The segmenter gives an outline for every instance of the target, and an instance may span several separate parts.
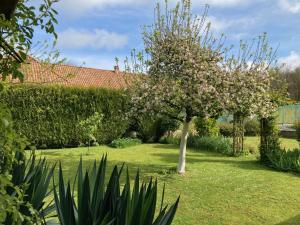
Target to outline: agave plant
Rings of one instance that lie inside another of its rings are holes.
[[[77,192],[75,197],[74,187],[71,191],[70,181],[65,186],[61,165],[59,171],[59,192],[54,189],[55,202],[58,216],[61,225],[170,225],[173,219],[179,203],[179,198],[171,207],[163,206],[164,190],[160,209],[156,218],[155,215],[157,200],[157,181],[153,182],[152,178],[148,184],[144,183],[140,184],[140,177],[138,171],[133,186],[133,190],[131,193],[129,174],[127,170],[126,180],[121,192],[120,178],[124,165],[119,169],[115,165],[108,182],[105,186],[105,174],[107,157],[103,156],[98,167],[95,160],[92,170],[84,173],[81,159],[78,167],[77,178]],[[77,205],[75,202],[77,199]]]
[[[55,205],[51,202],[47,204],[45,199],[52,194],[52,190],[49,190],[49,185],[54,172],[55,164],[51,167],[48,166],[45,159],[36,160],[35,156],[33,154],[29,159],[25,161],[23,153],[17,152],[15,157],[17,162],[13,165],[12,174],[12,181],[13,185],[19,187],[22,191],[23,196],[19,211],[23,216],[27,217],[31,217],[36,216],[38,221],[40,219],[42,224],[46,224],[45,218],[55,211]],[[17,195],[13,189],[7,191],[11,195]],[[5,224],[10,224],[11,218],[8,216]]]

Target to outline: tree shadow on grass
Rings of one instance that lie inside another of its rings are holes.
[[[270,171],[275,173],[279,171],[281,173],[285,171],[280,171],[266,166],[261,164],[258,160],[254,159],[248,159],[244,157],[232,157],[224,155],[220,153],[210,152],[206,151],[192,150],[191,151],[187,153],[187,164],[202,163],[219,163],[229,165],[233,167],[236,167],[247,170],[259,170]],[[178,154],[171,152],[162,152],[160,153],[153,153],[152,155],[156,157],[158,157],[163,161],[167,163],[177,163],[178,159]],[[300,174],[291,172],[286,173],[291,176],[300,176]],[[155,146],[153,147],[161,148],[160,144],[159,146]],[[166,145],[167,149],[171,146]]]
[[[179,151],[179,146],[171,144],[157,144],[153,146],[153,148],[164,149],[173,149],[171,150],[178,149]]]
[[[300,214],[287,220],[277,224],[275,225],[299,225],[300,223]]]

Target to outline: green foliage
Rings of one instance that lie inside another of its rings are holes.
[[[36,162],[34,157],[27,161],[25,160],[24,153],[24,149],[27,143],[24,139],[19,137],[14,131],[12,127],[11,117],[8,109],[2,106],[0,109],[0,116],[1,120],[0,125],[0,154],[1,158],[0,165],[0,210],[0,223],[5,225],[20,224],[32,224],[37,222],[41,222],[41,218],[42,218],[51,212],[51,206],[45,206],[45,201],[44,200],[47,196],[49,183],[53,173],[53,167],[50,172],[44,160],[37,163]]]
[[[139,116],[132,121],[131,124],[130,130],[136,131],[137,133],[137,137],[141,139],[144,143],[150,143],[155,141],[156,137],[157,123],[157,119],[156,119],[153,117]]]
[[[124,148],[137,145],[142,144],[142,141],[138,139],[126,138],[119,138],[121,139],[117,139],[111,142],[110,147],[117,148]]]
[[[89,142],[88,143],[88,147],[90,147],[90,142],[93,141],[95,142],[96,140],[96,136],[95,138],[98,129],[100,129],[100,126],[102,121],[103,115],[102,115],[97,112],[95,112],[94,115],[93,115],[86,119],[79,122],[79,128],[82,133],[86,139],[85,141]]]
[[[35,222],[44,223],[45,218],[53,212],[55,208],[53,204],[46,204],[46,198],[50,196],[49,186],[54,170],[54,165],[50,169],[46,162],[46,159],[41,160],[41,159],[37,161],[33,155],[27,162],[24,158],[24,155],[21,153],[17,153],[15,157],[16,158],[15,162],[13,166],[11,177],[11,185],[6,187],[6,195],[13,197],[14,195],[18,200],[14,204],[17,209],[18,213],[27,220]],[[14,213],[8,211],[6,217],[4,224],[8,225],[13,223],[16,219]],[[23,221],[22,224],[28,224],[28,221]]]
[[[14,135],[15,135],[13,131],[12,126],[11,116],[9,110],[2,104],[0,104],[0,173],[4,173],[8,171],[10,171],[13,161],[14,152],[13,145]]]
[[[261,124],[262,122],[262,132],[261,143],[260,148],[261,160],[265,165],[273,167],[279,170],[288,171],[300,172],[300,149],[286,150],[280,147],[280,143],[277,130],[275,126],[275,118],[270,118],[266,119],[262,119]],[[298,136],[300,132],[300,125],[296,126]]]
[[[204,136],[218,136],[220,131],[219,132],[219,127],[217,126],[217,122],[215,119],[211,118],[206,119],[206,118],[201,117],[197,117],[194,121],[196,130],[199,136],[203,137]]]
[[[23,198],[24,196],[24,192],[22,188],[13,184],[12,179],[12,171],[16,163],[24,163],[23,159],[19,161],[13,156],[23,151],[22,145],[22,141],[15,133],[12,127],[11,115],[9,111],[6,107],[1,104],[0,107],[0,224],[14,224],[18,225],[24,223],[24,222],[29,223],[35,220],[34,210],[31,210],[33,214],[28,217],[20,213],[20,209],[24,204]],[[32,209],[31,204],[26,207]]]
[[[244,126],[245,136],[255,136],[259,135],[260,131],[260,127],[259,122],[255,119],[249,119],[245,121]]]
[[[131,193],[129,173],[127,169],[126,182],[121,191],[120,177],[122,172],[123,167],[119,170],[117,166],[114,167],[106,187],[105,183],[106,155],[97,167],[95,160],[92,170],[84,173],[82,166],[82,160],[80,161],[77,172],[77,194],[72,192],[70,182],[65,183],[61,166],[59,172],[59,183],[58,187],[59,191],[54,190],[55,201],[58,217],[61,225],[95,225],[93,224],[106,225],[110,224],[113,225],[153,225],[170,225],[174,217],[178,205],[179,199],[168,209],[163,206],[164,193],[162,199],[159,214],[155,214],[157,202],[157,182],[150,181],[148,184],[144,183],[140,184],[140,176],[138,171],[135,179],[132,193]]]
[[[37,215],[34,209],[29,205],[27,205],[27,209],[31,207],[32,211],[32,215],[29,217],[22,215],[19,211],[24,202],[22,200],[24,195],[23,190],[18,187],[13,185],[11,181],[11,177],[7,175],[3,174],[0,174],[0,224],[11,225],[30,224],[34,224],[32,223],[36,222]],[[14,193],[14,195],[8,193],[8,189],[11,193]]]
[[[278,147],[273,149],[271,149],[273,150],[267,153],[267,157],[268,157],[270,162],[270,166],[275,168],[279,170],[285,171],[289,171],[300,172],[300,149],[294,149],[293,151],[289,150],[287,151]]]
[[[1,51],[0,56],[6,56],[1,58],[0,65],[0,73],[4,79],[11,74],[13,78],[18,78],[23,79],[23,74],[19,71],[20,63],[26,58],[26,54],[30,49],[32,45],[32,40],[35,30],[39,29],[57,38],[55,28],[57,13],[54,6],[57,0],[42,0],[37,4],[33,3],[29,0],[19,0],[15,12],[12,16],[8,15],[4,16],[0,15],[0,45]]]
[[[225,137],[232,137],[233,135],[233,124],[231,123],[219,123],[218,126],[220,130],[220,134]]]
[[[216,137],[206,137],[190,136],[188,139],[188,141],[187,146],[194,149],[211,151],[212,152],[217,152],[228,155],[232,155],[233,152],[231,140],[227,138],[215,136]]]
[[[100,89],[94,89],[68,88],[48,86],[41,87],[37,86],[24,86],[12,88],[5,93],[0,94],[2,101],[6,103],[11,111],[14,122],[14,128],[16,132],[27,137],[29,142],[37,146],[38,148],[45,147],[51,148],[56,147],[74,147],[86,141],[86,133],[82,132],[80,128],[80,122],[87,119],[97,113],[103,115],[102,123],[95,133],[95,137],[99,144],[107,144],[123,135],[128,128],[129,120],[125,115],[128,108],[128,102],[124,91]]]
[[[267,118],[262,118],[260,121],[261,128],[260,132],[260,144],[259,148],[260,152],[260,160],[263,164],[268,165],[272,164],[269,157],[268,156],[271,152],[277,150],[275,149],[280,149],[280,144],[279,140],[278,131],[276,128],[276,124],[275,119],[274,117],[269,117]]]
[[[281,75],[281,79],[286,81],[288,85],[288,89],[289,97],[294,100],[299,102],[300,100],[300,67],[292,71],[282,71],[280,75]]]
[[[170,135],[170,132],[177,131],[175,130],[179,129],[180,124],[177,120],[168,118],[167,117],[163,117],[158,119],[156,127],[156,137],[155,141],[157,142],[162,136],[166,134],[166,135]]]
[[[213,152],[217,152],[228,155],[232,155],[233,152],[231,140],[220,136],[206,137],[193,136],[189,136],[188,139],[187,143],[187,147],[192,148],[195,150],[204,150]],[[165,136],[160,139],[160,143],[165,144],[170,144],[179,145],[180,143],[180,138],[177,138],[169,136]]]
[[[295,126],[296,131],[297,135],[297,140],[299,143],[300,145],[300,121],[298,121]]]
[[[178,145],[179,147],[180,142],[180,138],[178,138],[171,136],[162,136],[164,137],[160,138],[159,143],[165,144],[169,144]]]
[[[138,116],[133,122],[130,129],[138,132],[138,137],[145,143],[147,143],[158,142],[164,135],[176,130],[179,128],[180,124],[177,120],[166,118],[168,117],[147,116]]]

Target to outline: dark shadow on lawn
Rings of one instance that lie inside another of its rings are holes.
[[[287,220],[277,224],[275,225],[299,225],[300,223],[300,214]]]
[[[210,154],[205,152],[205,155],[200,155],[200,154],[197,156],[193,154],[192,156],[188,154],[187,155],[187,163],[218,163],[227,164],[240,167],[244,169],[247,169],[264,170],[269,168],[263,166],[263,165],[259,164],[259,162],[255,160],[237,160],[237,158],[230,157],[219,155],[215,155],[214,153]],[[178,159],[178,155],[175,153],[154,153],[153,156],[160,157],[160,159],[167,163],[176,163]],[[215,157],[219,157],[221,159],[214,159],[216,158]],[[211,158],[209,157],[213,157],[215,158]]]
[[[171,144],[157,144],[153,146],[153,148],[166,149],[173,149],[171,150],[178,149],[179,151],[179,146]]]
[[[199,152],[199,155],[195,154],[190,155],[192,154],[187,153],[187,164],[194,163],[220,163],[229,165],[233,167],[236,167],[247,170],[262,170],[282,173],[285,171],[280,171],[263,165],[257,160],[253,159],[253,160],[246,159],[242,157],[238,158],[239,157],[232,157],[224,155],[219,153],[203,151]],[[165,152],[167,153],[154,153],[151,155],[158,157],[162,160],[167,163],[177,163],[178,159],[178,154],[174,153],[169,153]],[[300,176],[300,174],[295,173],[291,172],[285,172],[291,176]],[[196,152],[192,151],[194,152],[192,153],[198,153]]]

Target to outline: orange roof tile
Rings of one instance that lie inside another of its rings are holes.
[[[120,89],[128,87],[128,82],[134,78],[135,74],[126,74],[121,71],[117,72],[110,70],[106,70],[74,66],[70,65],[58,64],[48,64],[42,63],[34,59],[30,58],[27,63],[22,65],[21,69],[25,76],[24,83],[31,84],[50,84],[61,85],[71,87],[98,87],[112,89]],[[19,80],[12,80],[13,83],[19,83]]]

